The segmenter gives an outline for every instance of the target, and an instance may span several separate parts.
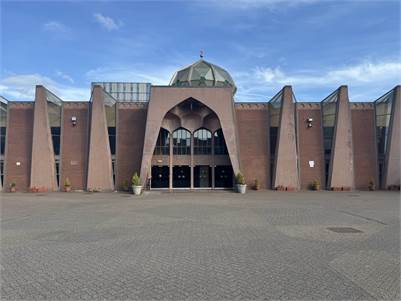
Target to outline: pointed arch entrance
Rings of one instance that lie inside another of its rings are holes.
[[[221,123],[216,113],[207,106],[194,98],[190,97],[174,106],[166,113],[161,121],[152,155],[148,177],[149,188],[188,189],[232,188],[233,184],[233,168],[225,140]]]

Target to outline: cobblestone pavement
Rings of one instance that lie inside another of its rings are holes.
[[[1,235],[1,300],[22,299],[32,300],[125,299],[210,299],[298,299],[311,300],[378,299],[395,300],[400,298],[400,193],[388,192],[354,192],[350,193],[314,192],[290,193],[269,191],[253,192],[243,195],[226,192],[207,192],[148,193],[140,197],[117,193],[102,194],[98,193],[2,194]],[[362,231],[358,233],[339,233],[327,230],[331,227],[350,227]]]

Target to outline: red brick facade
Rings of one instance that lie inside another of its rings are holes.
[[[258,180],[262,189],[270,188],[269,148],[268,131],[269,127],[268,116],[268,104],[236,104],[236,110],[240,149],[240,163],[241,169],[246,179],[248,186],[253,187],[256,178]]]
[[[8,192],[10,183],[15,182],[17,191],[28,191],[30,183],[32,139],[33,131],[33,103],[15,103],[9,104],[7,120],[8,121],[7,132],[5,171],[5,178],[3,190]]]
[[[352,104],[351,106],[353,138],[354,156],[355,186],[358,189],[368,189],[369,181],[373,180],[376,185],[378,183],[377,170],[376,144],[375,141],[375,114],[373,105],[369,104]]]
[[[143,146],[147,111],[146,110],[146,104],[136,103],[122,103],[118,105],[117,120],[117,137],[116,162],[117,166],[116,171],[116,188],[121,190],[124,185],[124,181],[128,181],[128,184],[131,185],[131,178],[134,172],[140,173]]]
[[[323,137],[321,119],[320,103],[311,104],[303,103],[299,103],[297,106],[298,145],[299,157],[300,181],[301,189],[308,189],[313,180],[318,180],[321,184],[324,188],[324,174]],[[311,127],[308,127],[308,123],[305,121],[309,118],[312,118]],[[310,161],[313,161],[314,166],[310,167]]]
[[[132,174],[136,172],[147,175],[154,161],[153,154],[155,144],[166,113],[175,112],[178,122],[171,131],[184,126],[192,126],[191,133],[205,123],[212,133],[221,128],[225,138],[228,155],[211,157],[207,155],[193,157],[193,148],[189,153],[172,156],[171,162],[163,162],[164,165],[191,165],[191,188],[194,188],[194,165],[232,165],[234,172],[241,171],[244,175],[249,188],[253,187],[257,178],[260,188],[270,189],[272,180],[269,139],[269,103],[233,103],[231,90],[224,88],[201,88],[155,87],[150,102],[117,102],[116,123],[115,185],[112,189],[122,190],[126,181],[130,187]],[[331,155],[331,172],[336,171],[335,178],[336,184],[328,187],[334,190],[368,189],[371,181],[379,188],[376,138],[375,103],[348,103],[347,87],[343,86],[338,89],[340,105],[334,114],[335,126]],[[62,114],[60,152],[60,188],[63,189],[65,180],[69,178],[73,190],[89,190],[90,167],[90,153],[102,150],[103,156],[93,160],[93,178],[100,176],[108,182],[112,183],[111,159],[102,88],[98,86],[97,116],[93,114],[94,102],[61,102]],[[281,156],[281,179],[296,175],[300,189],[308,189],[314,180],[321,182],[321,188],[325,189],[325,166],[321,103],[296,103],[295,110],[291,90],[287,87],[290,92],[287,101],[290,105],[286,110],[281,109],[279,131],[280,137],[286,138],[278,140],[279,146],[285,155]],[[42,163],[50,157],[37,150],[35,161],[32,154],[34,119],[34,103],[22,102],[8,102],[8,109],[3,191],[8,191],[10,183],[15,182],[17,191],[27,191],[33,182],[32,171],[36,167],[32,162]],[[394,121],[389,136],[388,152],[392,152],[392,162],[398,162],[397,143],[400,124]],[[399,187],[395,171],[386,176],[395,188]],[[206,102],[198,109],[191,109],[195,100]],[[180,108],[179,104],[191,99],[191,107]],[[395,107],[399,110],[400,92],[394,97]],[[108,174],[98,171],[109,163]],[[40,128],[39,135],[48,130],[48,125]],[[102,129],[101,139],[92,133]],[[36,174],[41,175],[50,175],[36,168]],[[143,162],[144,154],[150,159],[147,165]],[[42,122],[46,113],[39,116],[36,120]],[[154,140],[150,141],[147,132],[147,127]],[[171,167],[169,174],[170,184],[173,176]],[[295,170],[286,167],[290,161]],[[105,186],[101,183],[96,189],[102,190]],[[283,118],[291,121],[283,125]],[[76,125],[72,121],[72,117],[76,117]],[[312,119],[309,127],[307,119]],[[88,147],[93,139],[93,147]],[[298,186],[289,187],[295,190]],[[153,105],[153,111],[148,108]]]
[[[87,175],[86,170],[87,165],[88,129],[88,115],[89,103],[66,103],[63,108],[62,125],[61,152],[60,189],[63,189],[64,182],[67,177],[70,181],[72,190],[84,190],[86,187],[86,179]],[[71,119],[74,115],[77,121],[75,126],[73,126]]]

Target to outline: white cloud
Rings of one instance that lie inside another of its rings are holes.
[[[57,69],[56,74],[57,76],[73,84],[74,82],[73,78],[67,74],[64,73],[58,70]]]
[[[35,85],[43,85],[62,99],[68,101],[85,101],[89,100],[90,94],[90,87],[84,88],[67,85],[62,84],[48,77],[36,73],[32,74],[10,75],[0,80],[0,93],[10,100],[21,101],[30,101],[34,100],[35,90]]]
[[[58,33],[65,33],[70,32],[70,28],[63,24],[57,21],[50,21],[46,23],[42,27],[44,31]]]
[[[379,62],[365,61],[358,64],[337,67],[326,69],[315,69],[299,70],[295,72],[288,71],[280,66],[274,67],[259,67],[249,70],[241,72],[233,72],[233,76],[238,88],[238,91],[235,98],[241,101],[267,101],[281,89],[285,85],[291,85],[298,99],[304,101],[320,101],[332,91],[341,85],[347,85],[349,89],[350,101],[371,101],[377,98],[395,86],[401,84],[401,62],[398,60],[384,60]]]
[[[401,63],[396,61],[389,61],[376,63],[368,62],[364,62],[360,64],[351,66],[347,66],[329,70],[323,73],[319,72],[304,74],[286,74],[280,67],[272,68],[257,68],[255,71],[255,76],[268,84],[293,85],[339,85],[343,84],[356,85],[372,83],[383,82],[390,80],[399,80],[401,75]]]
[[[285,85],[292,85],[297,98],[302,101],[318,101],[322,99],[339,86],[344,84],[349,86],[350,97],[351,101],[372,101],[401,82],[401,62],[388,60],[380,62],[363,62],[359,64],[330,69],[325,71],[319,70],[308,70],[294,73],[283,70],[280,66],[272,68],[265,68],[261,67],[241,72],[231,72],[238,88],[235,98],[241,101],[267,101]],[[57,71],[56,75],[65,80],[61,82],[40,74],[23,74],[17,75],[11,74],[0,80],[0,94],[11,100],[34,100],[35,85],[43,85],[65,101],[88,101],[90,96],[90,87],[75,86],[73,79],[61,71]],[[88,81],[116,81],[139,82],[149,82],[155,85],[168,85],[173,73],[178,69],[176,65],[159,66],[139,65],[121,66],[112,66],[100,67],[89,71],[85,74]]]
[[[129,66],[126,65],[122,66],[116,66],[100,67],[89,71],[85,74],[89,81],[105,81],[140,82],[149,82],[155,85],[168,85],[170,80],[174,73],[177,69],[177,66],[139,66],[131,65]]]
[[[106,30],[110,31],[119,29],[123,24],[121,21],[116,21],[110,17],[102,15],[101,13],[94,13],[94,15],[95,21],[105,28]]]

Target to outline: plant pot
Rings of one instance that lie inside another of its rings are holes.
[[[244,194],[246,193],[246,189],[247,185],[246,184],[242,185],[243,184],[237,184],[237,192],[242,193],[240,194]]]
[[[142,186],[134,186],[133,184],[132,188],[134,195],[140,195],[142,190]]]
[[[65,192],[70,192],[71,191],[71,187],[69,186],[67,186],[64,188]]]
[[[16,191],[16,187],[10,187],[10,191],[11,193],[15,193]]]

